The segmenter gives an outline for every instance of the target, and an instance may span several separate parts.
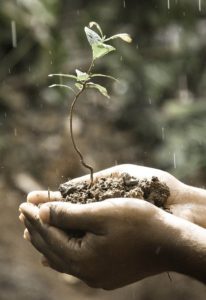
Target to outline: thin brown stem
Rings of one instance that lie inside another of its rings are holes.
[[[94,60],[92,59],[91,63],[88,69],[87,74],[90,74],[92,68],[94,63]]]
[[[70,134],[73,146],[80,159],[81,164],[86,168],[90,170],[90,185],[94,184],[93,183],[93,172],[94,174],[93,168],[89,165],[85,163],[83,156],[76,144],[73,133],[73,112],[76,102],[79,97],[84,91],[86,87],[86,83],[84,83],[82,88],[75,96],[75,98],[74,98],[70,108],[69,114],[70,130]]]
[[[77,100],[84,91],[86,88],[86,84],[87,82],[85,81],[82,86],[81,90],[76,94],[71,105],[69,113],[70,132],[70,134],[73,146],[80,159],[80,163],[86,168],[90,170],[90,187],[93,183],[93,175],[94,171],[92,167],[86,163],[85,162],[82,154],[77,146],[77,145],[74,138],[73,129],[73,112],[75,105],[77,101]],[[87,74],[90,74],[94,63],[93,58],[92,61],[88,69]]]

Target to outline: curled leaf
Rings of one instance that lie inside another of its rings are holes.
[[[101,74],[92,74],[91,77],[105,77],[111,79],[115,81],[117,81],[119,80],[114,77],[109,75]]]
[[[48,87],[50,88],[57,87],[61,87],[69,89],[75,93],[75,91],[69,86],[62,84],[53,84]]]
[[[97,28],[100,33],[100,34],[103,39],[103,33],[101,28],[99,24],[93,21],[92,20],[89,24],[89,27],[92,28],[94,26]]]
[[[115,51],[116,50],[113,46],[105,44],[101,42],[97,42],[99,43],[96,43],[92,45],[93,59],[94,60],[98,58],[102,57],[112,51]]]
[[[79,83],[75,83],[75,85],[78,90],[82,90],[83,86],[83,85]]]
[[[80,70],[77,69],[75,70],[77,75],[77,80],[80,81],[85,81],[89,79],[90,78],[89,74],[88,74],[85,72],[80,71]]]
[[[91,46],[95,44],[97,44],[97,43],[102,41],[102,38],[94,31],[87,27],[84,28],[89,44],[91,45]]]
[[[106,88],[101,85],[94,83],[90,82],[86,84],[87,89],[88,88],[92,88],[96,89],[104,96],[108,98],[110,98],[109,94],[108,93]]]
[[[64,77],[75,79],[77,79],[77,76],[68,74],[63,74],[59,73],[57,74],[50,74],[47,76],[51,77],[55,76]]]
[[[121,34],[117,34],[110,37],[105,40],[106,41],[114,39],[119,38],[126,42],[131,43],[132,41],[132,39],[130,35],[126,33],[119,33]]]

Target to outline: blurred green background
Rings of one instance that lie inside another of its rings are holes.
[[[26,260],[32,263],[34,252],[21,240],[20,233],[22,229],[17,220],[17,208],[19,203],[24,201],[26,193],[37,188],[57,188],[60,182],[85,173],[72,149],[68,129],[68,109],[72,99],[71,94],[63,89],[51,89],[47,87],[57,79],[47,77],[51,73],[73,73],[75,68],[86,70],[91,58],[91,51],[82,28],[93,20],[100,24],[105,34],[110,35],[120,32],[130,33],[133,39],[133,44],[126,44],[119,41],[113,41],[118,50],[99,60],[96,65],[96,72],[108,74],[118,78],[122,84],[114,84],[107,80],[100,80],[102,84],[106,85],[112,98],[108,100],[92,90],[82,96],[75,111],[74,126],[75,135],[79,146],[88,162],[97,170],[119,163],[134,163],[163,169],[170,172],[186,183],[204,187],[206,178],[206,135],[206,2],[198,0],[147,0],[143,1],[119,0],[92,1],[84,0],[41,0],[0,0],[0,83],[0,175],[1,211],[5,211],[1,219],[3,230],[0,242],[4,245],[0,254],[0,263],[4,271],[0,271],[0,287],[4,293],[1,299],[27,299],[57,299],[55,295],[48,292],[53,284],[53,279],[47,270],[45,284],[35,290],[32,281],[38,272],[42,274],[36,265],[27,265]],[[171,299],[193,299],[203,299],[206,290],[198,284],[192,289],[178,282],[179,286],[168,287],[170,283],[165,283],[168,294],[154,296],[154,292],[146,293],[147,285],[135,299]],[[10,270],[23,262],[24,256],[26,266],[14,275]],[[95,299],[109,299],[108,296],[94,294]],[[4,282],[14,286],[10,295]],[[111,299],[120,298],[114,294]],[[17,256],[16,247],[20,249]],[[27,279],[27,284],[21,284]],[[34,284],[39,284],[37,279]]]

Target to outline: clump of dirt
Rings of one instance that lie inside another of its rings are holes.
[[[158,177],[152,177],[151,180],[144,179],[140,180],[126,173],[121,174],[115,173],[109,176],[105,177],[99,177],[95,179],[94,183],[90,187],[90,182],[86,181],[81,182],[77,183],[72,181],[69,181],[60,185],[59,190],[61,193],[64,201],[74,203],[80,203],[84,204],[94,202],[102,201],[106,199],[113,198],[132,198],[143,199],[161,208],[166,209],[165,205],[170,193],[168,186],[164,183],[159,181]]]

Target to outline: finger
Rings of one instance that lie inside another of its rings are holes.
[[[62,197],[59,191],[54,192],[47,190],[49,191],[34,191],[29,193],[27,197],[27,202],[32,203],[36,205],[47,202],[54,201],[59,201],[63,198]]]
[[[69,259],[74,260],[78,259],[81,255],[81,244],[78,239],[71,238],[68,234],[58,228],[53,227],[43,223],[39,218],[37,212],[39,209],[33,205],[27,203],[21,207],[23,207],[22,211],[25,217],[25,221],[24,223],[32,236],[36,231],[40,235],[47,245],[50,250],[61,257],[69,257]]]
[[[20,212],[19,219],[23,224],[25,219],[25,218],[23,214],[21,213]]]
[[[21,218],[22,219],[24,219],[24,217],[28,218],[30,221],[33,220],[39,220],[39,208],[33,204],[29,203],[22,203],[19,208]],[[23,216],[21,216],[22,215],[23,213]]]
[[[25,229],[24,231],[23,238],[28,241],[31,241],[31,237],[29,232],[28,229]]]
[[[63,202],[57,202],[55,203],[48,203],[41,206],[39,211],[39,215],[42,221],[49,224],[59,228],[66,229],[70,229],[88,231],[94,233],[100,233],[102,229],[103,217],[100,211],[105,208],[106,204],[102,202],[101,203],[83,204],[85,205],[78,204],[74,204]]]
[[[38,233],[29,221],[28,219],[25,219],[25,225],[27,228],[24,232],[24,237],[27,241],[28,239],[36,249],[38,251],[44,255],[50,263],[49,264],[50,266],[59,272],[64,272],[65,268],[65,264],[63,261],[58,255],[51,251],[49,246],[39,233]]]
[[[50,267],[60,272],[65,272],[75,276],[79,276],[79,265],[80,261],[79,256],[80,258],[79,251],[79,244],[78,239],[73,239],[69,240],[67,235],[56,228],[52,227],[47,227],[47,233],[45,239],[45,234],[39,233],[33,225],[28,219],[25,219],[25,225],[29,232],[30,236],[30,240],[33,246],[47,258],[49,262]]]

